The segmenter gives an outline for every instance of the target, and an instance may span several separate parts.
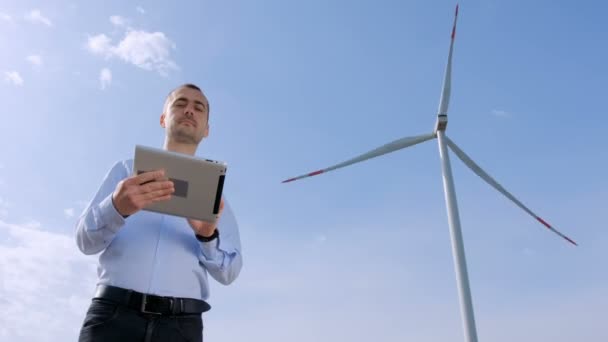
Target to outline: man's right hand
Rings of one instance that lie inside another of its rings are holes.
[[[122,216],[128,216],[133,214],[150,204],[160,201],[169,200],[174,191],[174,187],[173,182],[167,179],[163,170],[159,170],[142,173],[136,176],[132,176],[119,182],[112,196],[113,202],[116,209]]]

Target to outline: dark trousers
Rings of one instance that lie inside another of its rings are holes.
[[[203,331],[202,314],[159,315],[144,313],[129,307],[101,298],[94,298],[86,314],[80,333],[79,342],[99,342],[103,341],[120,342],[145,342],[152,341],[199,342],[203,341]]]

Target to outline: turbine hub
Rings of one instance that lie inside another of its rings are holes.
[[[445,131],[447,126],[448,121],[447,114],[439,114],[437,118],[436,124],[435,127],[435,133],[439,131]]]

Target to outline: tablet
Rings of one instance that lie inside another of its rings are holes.
[[[225,162],[217,161],[166,150],[138,145],[136,145],[133,167],[133,174],[136,175],[144,172],[165,169],[165,174],[174,184],[174,192],[171,199],[151,204],[143,208],[145,210],[211,222],[217,219],[223,190],[227,167]]]

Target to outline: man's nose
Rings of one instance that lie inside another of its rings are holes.
[[[189,106],[186,106],[184,113],[186,116],[191,117],[194,115],[194,110],[191,106],[187,105]]]

